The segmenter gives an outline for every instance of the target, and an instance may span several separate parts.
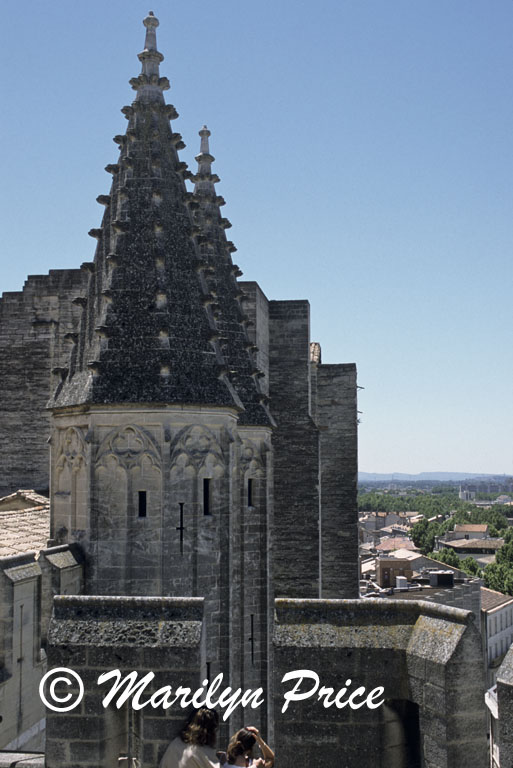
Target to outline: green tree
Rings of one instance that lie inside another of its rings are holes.
[[[442,550],[435,552],[430,552],[429,556],[433,559],[445,564],[458,568],[462,567],[461,566],[461,562],[454,550],[447,548],[443,548]]]
[[[428,522],[427,518],[424,518],[412,527],[411,533],[411,537],[415,545],[420,548],[421,551],[424,555],[433,550],[436,536],[440,535],[441,531],[441,525],[434,521]]]
[[[482,569],[474,558],[469,556],[460,561],[460,568],[464,571],[470,575],[474,576],[481,577],[482,573]]]
[[[509,541],[511,542],[506,543],[497,551],[496,558],[496,563],[500,564],[504,564],[506,567],[513,568],[513,541]]]

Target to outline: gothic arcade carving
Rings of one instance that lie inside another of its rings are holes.
[[[105,436],[99,445],[95,460],[96,468],[106,463],[108,457],[114,458],[126,471],[141,463],[143,457],[156,467],[161,468],[161,456],[160,449],[154,437],[146,430],[133,424],[114,429]]]
[[[177,435],[172,443],[171,452],[171,464],[172,468],[180,466],[183,468],[192,467],[198,474],[207,467],[221,472],[226,464],[224,453],[214,433],[208,428],[198,425],[194,425],[182,429]]]
[[[66,541],[70,532],[84,529],[86,525],[86,509],[87,497],[86,474],[86,459],[87,451],[83,428],[71,426],[65,429],[58,429],[57,434],[58,452],[55,467],[56,479],[55,483],[53,536],[59,541]]]

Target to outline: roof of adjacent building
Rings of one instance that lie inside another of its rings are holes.
[[[414,543],[410,539],[403,537],[393,537],[382,540],[375,548],[378,551],[393,551],[399,549],[414,550],[418,550]]]
[[[18,491],[0,500],[0,528],[2,532],[0,544],[0,557],[15,555],[30,551],[39,551],[46,548],[50,534],[50,506],[49,499],[31,491]],[[20,501],[32,502],[31,506],[27,507],[20,506]]]
[[[498,550],[504,545],[504,539],[500,538],[488,538],[484,539],[459,539],[443,542],[444,547],[453,548],[462,550],[467,549],[480,549],[485,550],[489,549]]]
[[[419,552],[408,549],[402,548],[397,549],[389,553],[389,557],[393,557],[393,558],[410,560],[412,561],[423,556]]]
[[[502,593],[485,587],[481,587],[481,609],[484,611],[490,611],[495,609],[500,606],[503,606],[509,603],[513,603],[513,596],[504,594]]]
[[[469,532],[481,532],[486,533],[488,530],[488,524],[456,524],[454,527],[454,531]]]
[[[17,490],[17,491],[4,497],[0,498],[0,511],[13,511],[23,509],[28,509],[49,504],[49,500],[48,498],[37,493],[33,490]]]
[[[401,532],[408,533],[410,529],[407,525],[403,525],[399,523],[394,523],[384,527],[378,530],[380,534],[385,534],[387,533],[392,534],[397,531]]]

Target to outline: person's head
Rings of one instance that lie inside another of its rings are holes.
[[[237,758],[242,755],[250,755],[252,749],[256,741],[256,739],[253,733],[245,728],[242,728],[233,735],[227,749],[227,762],[233,764]]]
[[[217,711],[204,707],[193,712],[186,726],[181,733],[181,738],[185,743],[214,747],[216,739],[216,733],[219,723],[219,717]]]

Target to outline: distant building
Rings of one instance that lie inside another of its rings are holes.
[[[462,539],[444,542],[442,546],[453,550],[460,559],[464,559],[469,556],[473,557],[482,568],[489,564],[495,562],[496,551],[504,545],[504,539],[498,538],[492,538],[480,539],[476,538],[474,539]]]
[[[487,666],[487,688],[495,684],[497,671],[513,641],[513,596],[505,595],[497,591],[481,587],[481,618],[485,657]]]
[[[453,531],[446,534],[446,541],[461,539],[480,539],[488,537],[489,529],[488,524],[455,524]]]

